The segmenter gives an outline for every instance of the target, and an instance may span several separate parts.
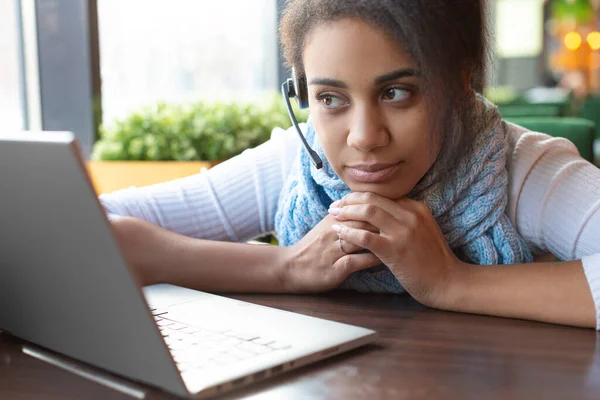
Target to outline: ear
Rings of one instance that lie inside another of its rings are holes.
[[[473,74],[473,69],[470,67],[465,67],[463,71],[463,87],[466,92],[471,91],[472,87],[471,85]]]

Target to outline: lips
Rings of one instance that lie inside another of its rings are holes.
[[[396,169],[399,163],[391,164],[376,163],[372,164],[359,164],[347,167],[347,170],[354,180],[367,183],[373,183],[383,181],[391,175]]]
[[[395,164],[390,164],[377,163],[373,164],[362,164],[350,166],[347,167],[353,169],[354,169],[366,172],[375,172],[383,170],[391,167],[397,165],[397,163]]]

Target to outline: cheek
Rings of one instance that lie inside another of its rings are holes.
[[[421,161],[430,159],[430,153],[435,155],[432,148],[434,141],[430,139],[429,127],[426,113],[421,108],[417,108],[405,113],[396,115],[390,126],[397,127],[391,132],[398,146],[404,150],[404,156],[412,159]]]
[[[316,116],[311,111],[311,120],[312,120],[320,142],[327,158],[334,169],[337,173],[337,165],[339,164],[341,155],[341,150],[346,144],[345,126],[340,119],[336,120],[320,116]]]

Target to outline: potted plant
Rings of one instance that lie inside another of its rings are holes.
[[[100,139],[95,143],[91,159],[87,165],[92,180],[98,193],[104,193],[131,186],[143,186],[166,181],[198,173],[242,152],[246,149],[254,147],[269,139],[272,129],[276,127],[288,128],[290,123],[283,101],[276,97],[255,103],[216,103],[198,102],[190,104],[172,104],[162,103],[143,109],[115,122],[109,127],[101,127]],[[299,119],[307,119],[307,113],[296,111]]]

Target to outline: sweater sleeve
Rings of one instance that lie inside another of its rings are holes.
[[[575,146],[569,141],[539,133],[523,131],[514,136],[514,149],[508,161],[510,179],[508,215],[535,253],[551,253],[563,260],[572,260],[581,259],[598,314],[598,329],[600,329],[600,169],[580,157]]]
[[[100,201],[110,219],[128,216],[139,218],[174,232],[195,238],[230,241],[245,241],[274,229],[274,219],[280,192],[289,173],[299,145],[298,139],[293,132],[275,128],[269,141],[253,149],[246,150],[241,154],[210,169],[198,174],[164,183],[139,188],[133,187],[98,196]]]

